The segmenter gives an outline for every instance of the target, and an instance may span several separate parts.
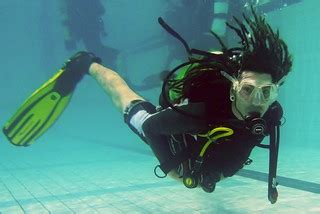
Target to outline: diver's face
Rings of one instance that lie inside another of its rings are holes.
[[[254,71],[243,71],[239,78],[235,88],[231,90],[231,94],[235,97],[233,104],[232,109],[234,113],[238,118],[243,118],[240,116],[246,117],[253,113],[259,113],[262,117],[269,107],[275,100],[277,93],[278,87],[272,83],[272,78],[270,74],[253,72]]]

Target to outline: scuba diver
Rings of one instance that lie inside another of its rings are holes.
[[[64,17],[63,22],[64,27],[65,25],[66,31],[65,46],[67,50],[72,51],[77,50],[77,43],[82,41],[87,51],[93,52],[100,56],[108,65],[111,69],[117,69],[117,59],[119,52],[115,49],[104,45],[101,39],[107,35],[106,31],[105,31],[102,17],[105,13],[105,9],[102,3],[98,0],[93,0],[89,1],[85,0],[62,0],[61,3],[61,11]]]
[[[292,66],[292,58],[285,43],[279,36],[279,32],[274,32],[263,16],[257,15],[252,7],[252,17],[244,16],[243,23],[236,18],[233,22],[226,25],[234,31],[240,40],[239,47],[228,48],[216,33],[212,32],[213,37],[218,40],[221,45],[221,51],[211,52],[195,49],[191,49],[182,37],[159,17],[159,23],[171,34],[183,43],[190,60],[178,66],[168,74],[163,84],[160,100],[160,106],[156,107],[132,90],[118,73],[101,64],[101,60],[92,53],[84,52],[79,52],[70,58],[54,77],[47,82],[31,96],[5,125],[3,131],[11,143],[18,146],[29,146],[48,129],[63,111],[69,102],[76,85],[80,82],[84,75],[91,75],[101,86],[111,99],[114,106],[124,115],[124,119],[132,131],[138,135],[152,150],[160,164],[154,168],[154,173],[159,177],[165,177],[169,175],[180,181],[188,188],[200,187],[207,193],[213,192],[218,182],[235,174],[246,165],[251,163],[250,154],[255,147],[269,148],[269,166],[268,197],[271,203],[275,203],[278,197],[276,175],[281,120],[283,113],[282,108],[277,99],[279,88],[284,82]],[[267,135],[270,140],[269,145],[261,143]]]

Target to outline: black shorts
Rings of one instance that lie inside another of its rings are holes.
[[[124,120],[128,125],[132,131],[138,135],[144,142],[150,145],[156,157],[157,157],[161,163],[161,159],[167,160],[168,156],[174,155],[178,150],[178,148],[172,148],[178,146],[172,143],[177,140],[168,136],[167,137],[161,136],[153,136],[153,139],[148,136],[149,142],[147,142],[145,133],[142,128],[144,122],[151,116],[158,112],[155,106],[149,102],[141,100],[133,100],[126,108],[124,114]],[[183,168],[182,163],[176,170],[179,175],[183,175],[184,166]],[[167,140],[167,144],[163,143]],[[166,158],[160,158],[165,156]],[[150,143],[150,139],[152,140]]]

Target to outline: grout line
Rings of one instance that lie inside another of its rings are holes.
[[[53,196],[52,192],[48,191],[46,187],[45,189],[44,187],[40,182],[36,181],[37,185],[38,184],[46,190],[51,196],[55,198],[65,206],[67,207],[65,208],[68,208],[71,212],[75,213],[70,207],[54,195]],[[16,165],[17,165],[16,163],[12,162],[13,163]],[[17,179],[14,175],[11,176],[15,177]],[[49,212],[49,213],[51,212],[47,209]],[[45,176],[48,178],[50,177]],[[27,191],[29,192],[28,189]],[[26,163],[25,161],[24,163]],[[23,184],[22,186],[24,186]],[[32,193],[31,195],[33,195]]]
[[[65,187],[56,181],[57,180],[52,179],[52,177],[48,176],[46,173],[42,172],[39,170],[36,171],[41,175],[42,175],[47,178],[47,179],[52,181],[58,186],[64,190],[69,194],[66,195],[72,195],[72,193]],[[76,212],[72,209],[64,202],[55,195],[52,192],[48,191],[54,198],[56,198],[68,208],[74,213]],[[87,203],[88,207],[89,207],[95,210],[96,211],[97,211],[96,209],[88,204]],[[60,175],[60,177],[62,177],[59,173],[55,173],[54,172],[55,176]],[[33,166],[28,163],[24,162],[24,163],[29,165],[32,169],[32,167]],[[39,183],[43,188],[45,186]],[[82,201],[84,201],[81,198],[79,199]],[[66,180],[65,177],[64,178],[63,176],[64,180]]]
[[[81,174],[77,174],[74,170],[72,170],[72,174],[75,175],[77,175],[77,177],[84,179],[89,182],[89,183],[93,185],[99,189],[104,191],[108,191],[108,189],[97,184],[90,179],[80,175]],[[145,211],[148,211],[142,207],[139,206],[135,204],[131,201],[126,198],[129,203],[135,205],[135,207],[137,207]],[[99,196],[98,197],[104,201],[106,201],[103,197]],[[118,209],[117,207],[114,208]],[[112,204],[111,205],[114,207]]]
[[[10,173],[11,176],[15,178],[22,187],[32,196],[35,200],[41,204],[41,206],[49,212],[50,212],[44,204],[40,201],[39,200],[26,186],[22,183],[20,179],[13,174],[8,168],[1,163],[0,164],[1,164],[3,168],[5,168],[8,173]]]
[[[14,200],[19,206],[23,212],[24,213],[26,213],[24,209],[20,203],[17,199],[13,194],[9,188],[7,186],[2,180],[0,177],[0,181],[10,194],[11,196]]]

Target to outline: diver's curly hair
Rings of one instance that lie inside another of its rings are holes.
[[[267,24],[264,17],[256,14],[255,10],[251,7],[253,19],[249,19],[244,13],[243,15],[244,21],[242,22],[234,16],[235,25],[231,25],[230,23],[226,23],[228,27],[235,31],[240,39],[241,47],[231,48],[229,49],[215,32],[211,31],[212,35],[219,41],[223,54],[222,58],[223,60],[218,63],[214,61],[210,61],[210,58],[204,58],[202,62],[191,64],[184,77],[180,79],[171,79],[168,84],[171,91],[175,94],[175,98],[171,99],[174,103],[184,98],[203,99],[205,94],[207,94],[211,83],[223,82],[218,76],[220,70],[229,70],[230,74],[238,77],[242,71],[247,70],[269,74],[272,76],[273,82],[277,83],[285,76],[289,73],[292,66],[292,57],[289,53],[287,45],[279,36],[279,30],[275,33],[272,29],[269,24]],[[234,52],[231,50],[236,50],[240,51],[234,59]],[[221,68],[222,65],[230,69],[225,69]],[[228,87],[226,82],[225,87]],[[189,60],[192,62],[193,58]]]
[[[285,76],[290,72],[292,65],[292,57],[289,52],[286,44],[279,36],[279,31],[274,32],[263,16],[256,14],[255,10],[251,6],[251,10],[253,15],[253,19],[250,19],[243,13],[244,23],[240,22],[236,17],[233,17],[236,23],[236,25],[227,24],[228,27],[235,31],[240,38],[241,47],[242,51],[241,70],[249,70],[262,73],[267,73],[271,75],[274,82],[278,82],[281,78]]]

